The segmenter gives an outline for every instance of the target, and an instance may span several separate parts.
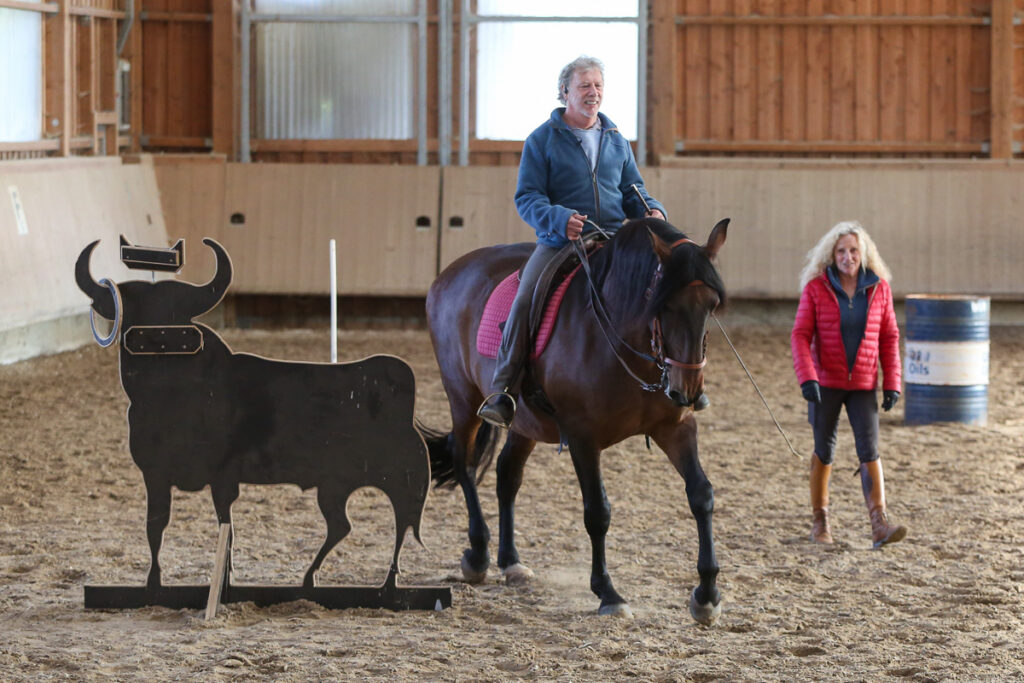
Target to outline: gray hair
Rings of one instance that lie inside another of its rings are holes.
[[[604,75],[604,66],[601,60],[591,57],[585,55],[581,55],[567,65],[561,70],[558,81],[558,99],[560,103],[566,104],[566,99],[565,95],[573,76],[576,72],[596,69],[600,71],[603,78]]]

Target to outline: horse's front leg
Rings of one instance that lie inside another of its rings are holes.
[[[515,432],[510,432],[497,460],[496,468],[497,484],[497,495],[499,506],[499,531],[498,564],[508,584],[513,585],[525,583],[533,577],[533,571],[521,563],[514,538],[515,530],[514,510],[516,497],[522,483],[525,464],[534,447],[536,442]]]
[[[593,444],[585,440],[570,437],[568,441],[574,467],[580,484],[584,508],[584,516],[585,526],[592,543],[592,560],[591,589],[601,600],[598,614],[632,616],[632,612],[625,600],[615,590],[607,568],[605,549],[605,538],[610,525],[611,509],[604,488],[600,466],[600,450]]]
[[[715,555],[712,527],[712,516],[714,504],[713,489],[699,462],[697,439],[697,424],[691,412],[682,422],[650,433],[655,441],[668,456],[674,466],[684,479],[689,505],[696,522],[698,537],[698,559],[697,566],[700,582],[691,595],[690,612],[694,619],[703,625],[710,625],[718,619],[721,609],[721,596],[716,584],[719,567]]]

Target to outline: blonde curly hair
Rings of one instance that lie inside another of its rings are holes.
[[[811,281],[822,274],[826,268],[834,263],[834,252],[836,243],[846,235],[853,234],[857,237],[861,258],[861,270],[870,269],[879,277],[887,281],[891,281],[891,272],[881,257],[875,244],[865,229],[856,221],[842,221],[833,226],[806,255],[806,263],[800,274],[800,291]]]

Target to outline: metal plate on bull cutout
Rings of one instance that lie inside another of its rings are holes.
[[[157,271],[178,272],[184,265],[184,240],[180,239],[171,247],[152,247],[129,244],[122,234],[120,247],[121,259],[125,266],[131,269],[143,269]]]
[[[124,334],[124,349],[133,355],[180,354],[195,354],[203,348],[203,337],[202,332],[196,325],[176,325],[172,326],[132,326]]]

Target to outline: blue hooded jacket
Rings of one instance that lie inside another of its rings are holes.
[[[579,141],[562,118],[565,107],[553,109],[550,119],[533,131],[525,142],[520,163],[515,201],[518,213],[537,233],[538,242],[555,248],[567,245],[566,225],[573,212],[585,215],[606,231],[613,232],[620,227],[624,219],[644,217],[645,208],[630,186],[635,184],[651,208],[667,213],[662,204],[648,195],[628,142],[604,114],[598,114],[602,129],[596,168],[592,172],[590,162]],[[584,233],[593,229],[585,225]]]

